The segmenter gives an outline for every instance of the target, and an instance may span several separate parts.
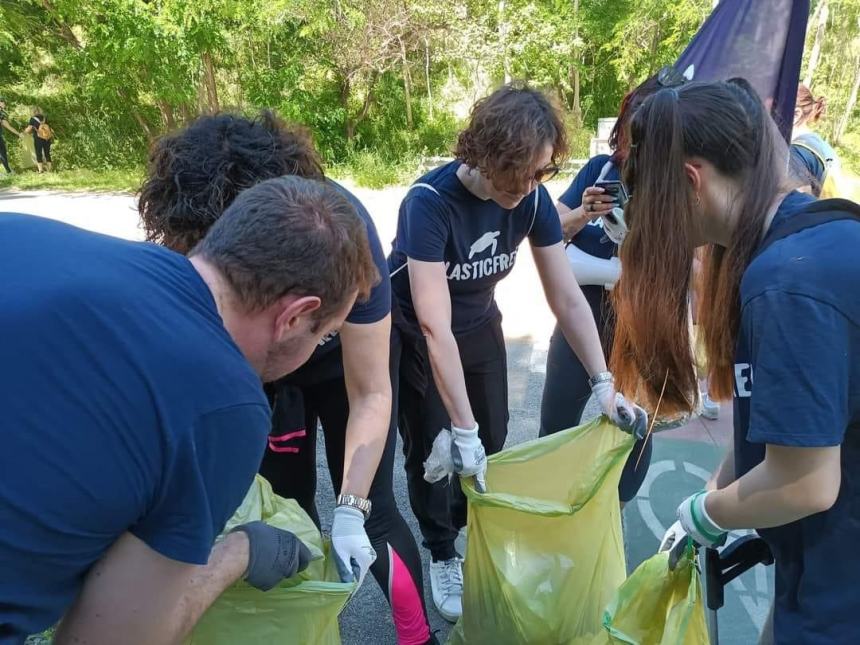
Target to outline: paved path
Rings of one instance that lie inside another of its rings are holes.
[[[628,565],[631,570],[655,551],[663,532],[674,520],[674,511],[680,501],[698,488],[719,460],[723,447],[731,437],[730,410],[725,410],[720,422],[695,420],[687,426],[656,435],[652,468],[639,496],[625,508],[624,515]],[[524,244],[514,272],[499,286],[497,296],[503,315],[509,355],[509,385],[511,420],[507,445],[513,445],[537,436],[538,414],[544,378],[546,350],[554,321],[543,298],[528,246]],[[0,192],[0,211],[24,212],[66,221],[85,228],[130,239],[141,239],[134,202],[130,196]],[[726,606],[720,613],[722,645],[745,645],[755,642],[772,596],[772,572],[759,567],[728,586]],[[395,643],[393,628],[385,601],[378,587],[370,578],[341,616],[343,641],[347,645],[382,645]],[[387,250],[394,236],[398,205],[406,189],[392,188],[378,191],[356,188],[355,192],[372,214]],[[334,497],[324,463],[324,445],[319,442],[318,479],[320,483],[318,502],[325,530],[330,523]],[[394,480],[396,500],[415,535],[419,535],[416,521],[409,507],[401,453],[398,449]],[[431,620],[442,641],[450,626],[431,609]],[[563,186],[556,184],[549,187],[556,196]],[[425,580],[425,595],[430,600],[429,581]],[[587,413],[596,414],[592,406]]]

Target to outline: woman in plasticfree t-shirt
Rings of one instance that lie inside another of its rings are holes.
[[[575,280],[564,251],[558,214],[542,182],[555,175],[568,146],[561,115],[543,94],[525,86],[507,84],[474,105],[468,127],[459,135],[454,160],[426,174],[410,188],[400,207],[397,232],[390,260],[395,328],[394,357],[400,352],[399,421],[406,445],[406,465],[411,503],[433,560],[430,570],[434,603],[444,618],[453,621],[461,614],[462,579],[461,558],[454,545],[459,529],[465,525],[465,499],[457,483],[424,481],[424,464],[441,429],[451,427],[454,465],[462,476],[476,476],[480,488],[486,466],[485,455],[500,451],[506,438],[508,417],[506,354],[499,311],[494,298],[495,285],[513,269],[520,243],[528,237],[546,298],[566,337],[584,365],[605,414],[631,431],[634,420],[645,417],[616,392],[606,364],[591,310]]]

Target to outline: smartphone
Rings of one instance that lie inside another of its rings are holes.
[[[604,194],[612,196],[618,205],[623,208],[629,199],[629,196],[623,183],[618,180],[602,180],[595,183],[595,187],[599,187],[604,189]]]

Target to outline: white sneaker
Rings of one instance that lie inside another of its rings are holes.
[[[448,560],[430,563],[430,573],[431,587],[434,604],[440,615],[449,622],[454,623],[459,619],[462,613],[462,601],[463,587],[462,558],[456,557]]]
[[[714,401],[709,397],[708,393],[704,393],[702,396],[702,410],[701,415],[710,420],[716,420],[719,418],[720,404]]]

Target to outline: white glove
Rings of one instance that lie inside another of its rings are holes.
[[[608,238],[618,245],[622,244],[628,232],[628,228],[624,216],[624,209],[620,207],[614,207],[611,211],[602,213],[601,218],[603,222],[603,228]]]
[[[485,476],[486,468],[486,453],[478,435],[478,424],[471,430],[459,428],[452,424],[451,431],[452,438],[451,451],[451,457],[454,467],[454,471],[462,476],[475,476],[478,492],[486,492]]]
[[[377,556],[369,540],[364,527],[364,514],[358,509],[348,506],[336,506],[331,532],[331,540],[338,572],[342,582],[351,582],[356,581],[360,587],[370,567],[374,562]]]
[[[606,380],[593,385],[592,391],[598,401],[602,411],[609,419],[623,431],[633,435],[638,439],[644,437],[647,431],[648,419],[647,414],[644,409],[637,405],[629,402],[624,396],[616,391],[613,380]]]
[[[450,480],[454,473],[454,467],[451,456],[451,448],[453,444],[451,432],[446,429],[442,429],[437,436],[433,443],[431,452],[424,464],[425,471],[424,476],[425,481],[432,483],[440,481],[446,477]]]
[[[667,551],[671,549],[682,540],[688,536],[680,521],[676,521],[665,533],[657,552]]]

